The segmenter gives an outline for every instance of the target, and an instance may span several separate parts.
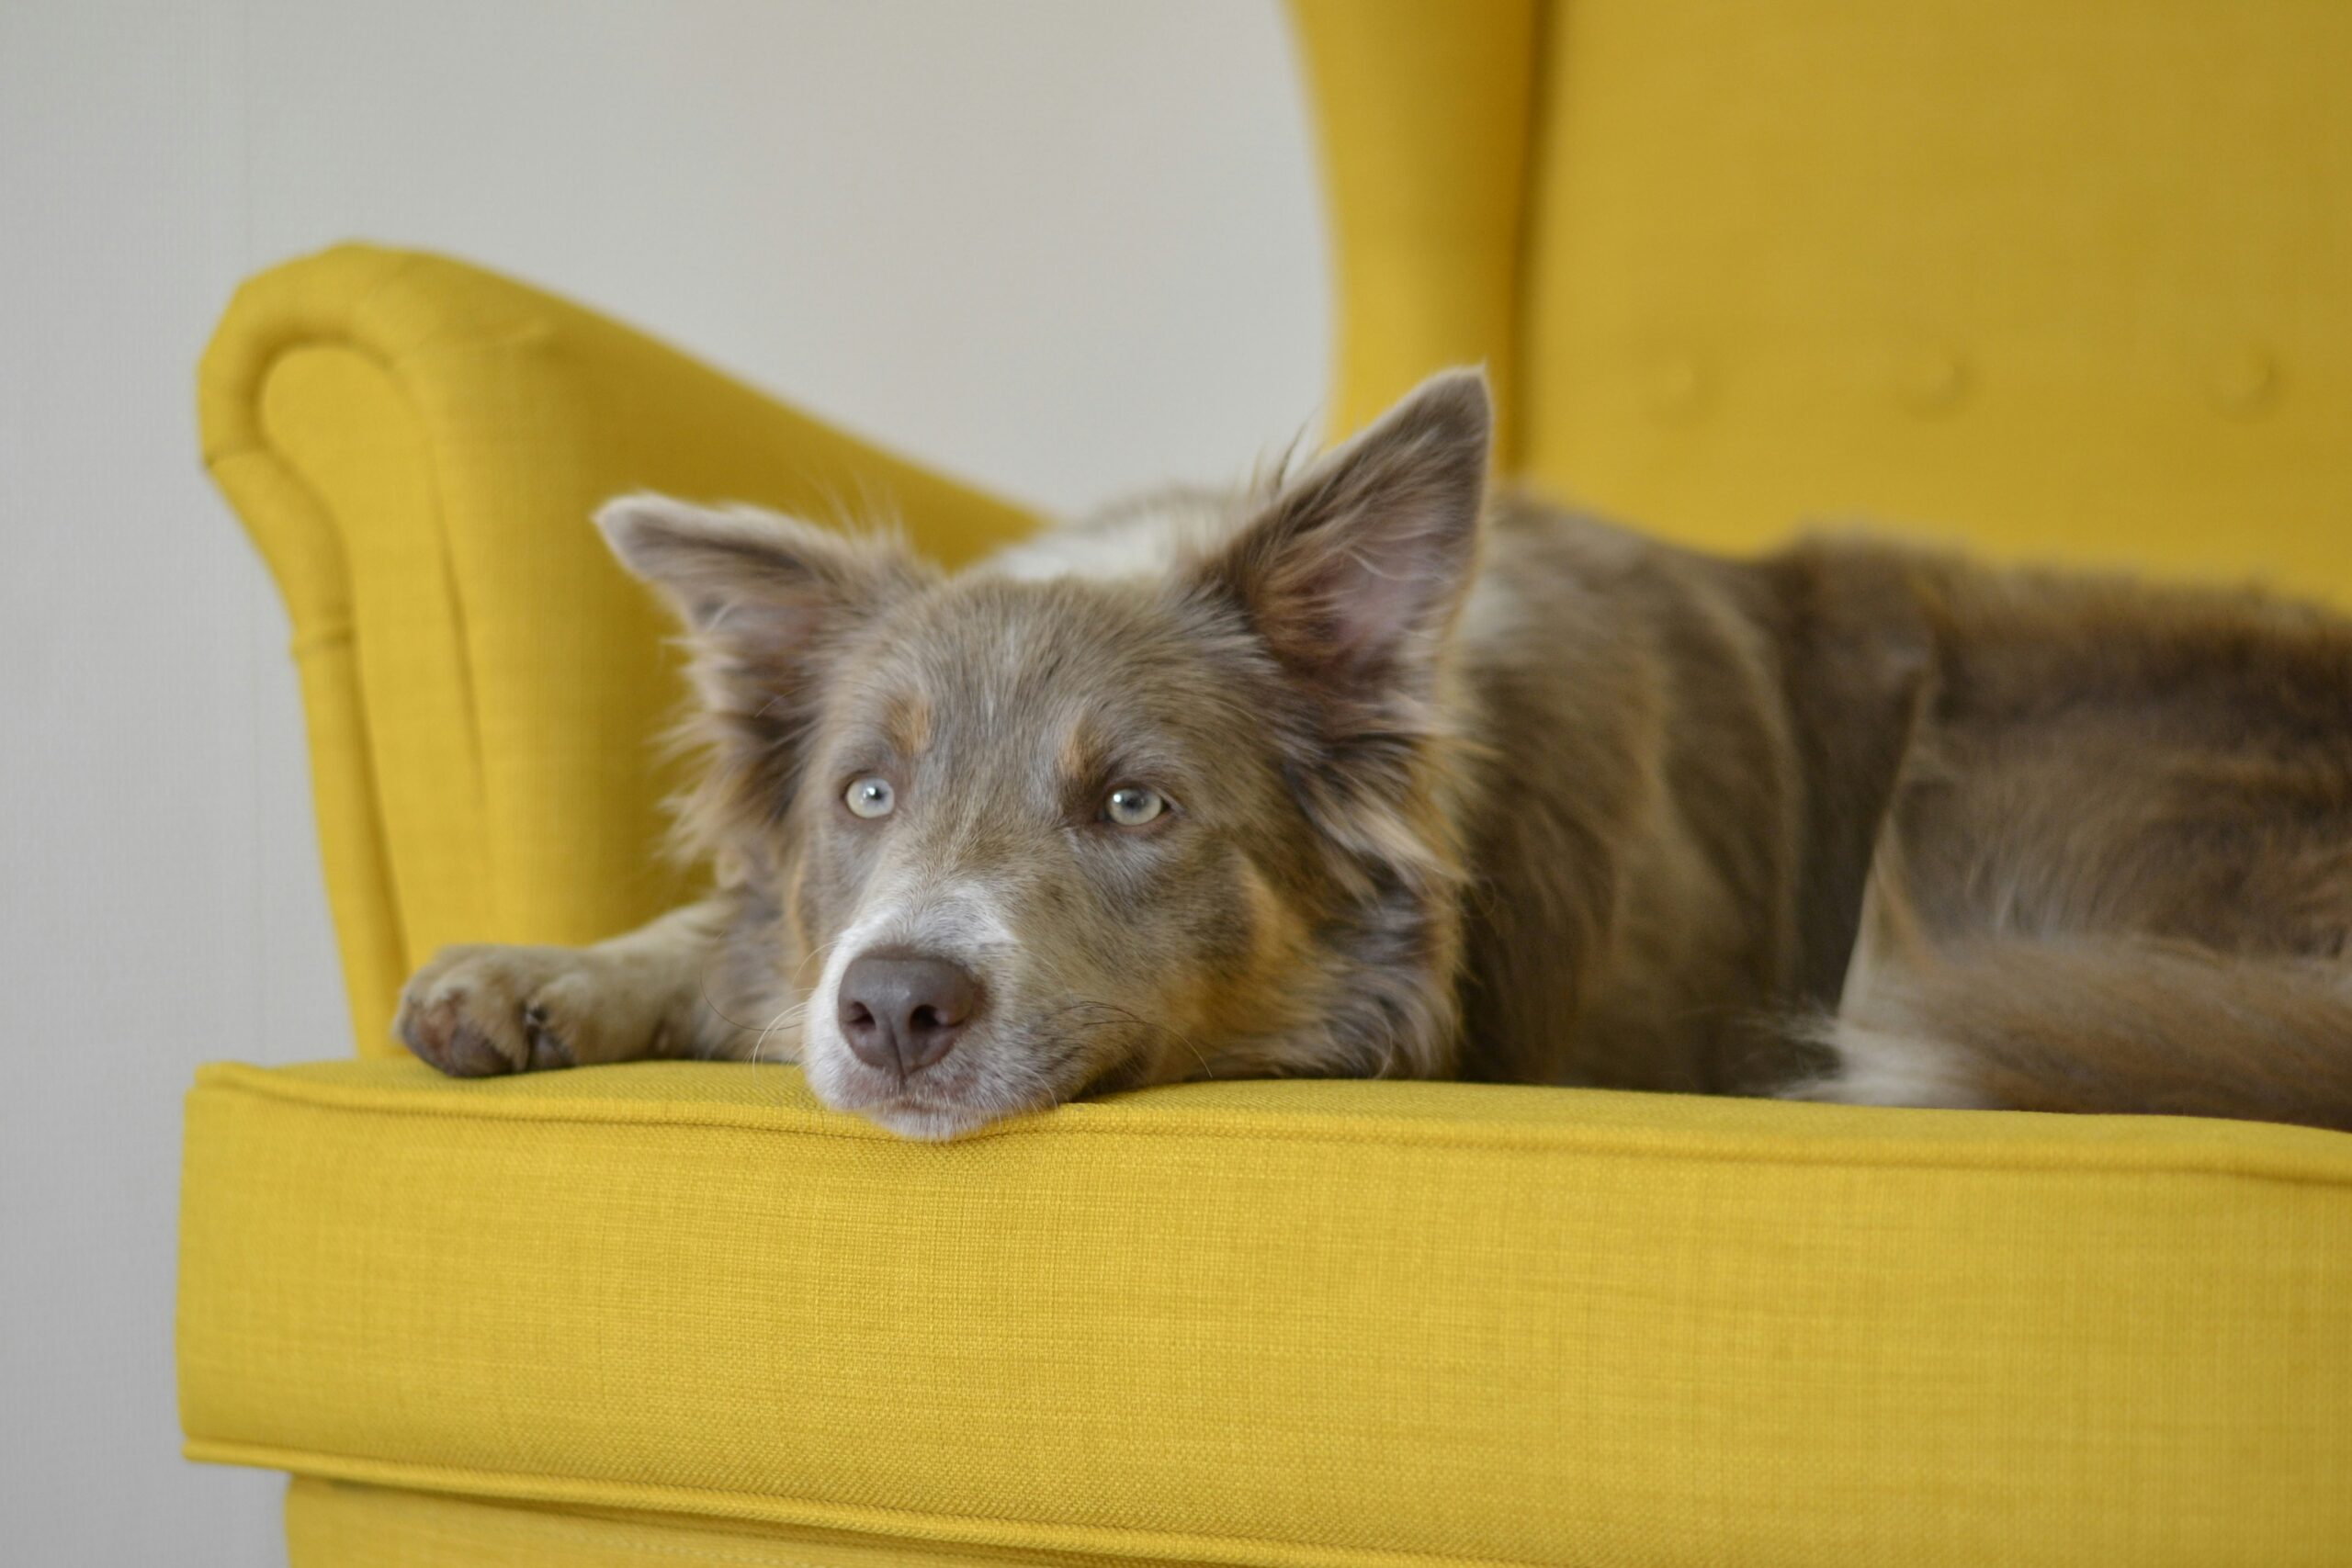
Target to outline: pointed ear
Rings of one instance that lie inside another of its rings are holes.
[[[851,536],[750,508],[707,510],[656,494],[640,493],[611,501],[598,512],[595,522],[622,565],[662,592],[692,633],[732,641],[763,638],[798,646],[820,638],[838,625],[862,618],[921,580],[920,566],[895,538]]]
[[[1491,405],[1483,371],[1462,368],[1430,378],[1356,438],[1320,459],[1280,492],[1257,520],[1202,568],[1206,586],[1239,601],[1256,631],[1288,669],[1330,694],[1363,697],[1426,679],[1474,571],[1491,438]]]
[[[938,578],[893,536],[852,536],[752,509],[707,510],[656,495],[641,494],[613,501],[595,518],[620,563],[661,592],[686,624],[690,672],[702,709],[695,727],[710,751],[711,767],[698,797],[739,818],[779,817],[792,795],[803,738],[822,697],[831,653],[845,637],[895,602]]]

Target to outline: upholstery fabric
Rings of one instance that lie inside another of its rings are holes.
[[[1342,291],[1338,420],[1353,427],[1436,365],[1485,356],[1504,386],[1513,471],[1535,487],[1701,545],[1745,549],[1815,525],[1871,520],[2012,558],[2058,558],[2201,577],[2256,577],[2294,592],[2352,601],[2352,7],[2289,0],[2152,0],[2126,6],[2031,0],[1777,0],[1746,6],[1698,0],[1532,5],[1530,0],[1296,0],[1325,143]]]
[[[207,1068],[187,1106],[179,1362],[190,1454],[346,1481],[536,1503],[691,1514],[917,1541],[1226,1562],[1930,1563],[2340,1562],[2352,1521],[2352,1139],[2307,1130],[2177,1120],[1913,1112],[1470,1085],[1226,1083],[1080,1104],[948,1145],[912,1145],[815,1106],[793,1068],[664,1063],[465,1084],[410,1063]]]
[[[1310,1563],[2341,1562],[2352,1539],[2352,1137],[2242,1124],[1882,1111],[1467,1086],[1227,1083],[1076,1106],[947,1147],[908,1145],[817,1110],[791,1069],[656,1065],[454,1084],[402,1060],[205,1071],[188,1102],[178,1325],[183,1420],[192,1457],[291,1470],[288,1536],[296,1564],[1135,1561]],[[1710,546],[1752,547],[1814,518],[1883,517],[2003,554],[2117,561],[2352,597],[2352,9],[2316,4],[1591,0],[1295,0],[1329,184],[1340,309],[1334,434],[1444,363],[1486,359],[1503,400],[1503,475]],[[605,496],[639,486],[828,516],[886,506],[951,562],[1030,526],[1023,513],[779,405],[586,310],[451,260],[352,245],[268,271],[237,294],[202,365],[205,457],[278,578],[301,671],[323,853],[361,1055],[380,1055],[399,981],[441,942],[594,940],[666,908],[686,882],[653,852],[669,774],[653,741],[680,690],[650,603],[609,563],[585,519]]]
[[[452,1495],[299,1478],[288,1489],[285,1516],[290,1568],[649,1568],[652,1564],[724,1564],[730,1568],[937,1568],[941,1564],[1042,1564],[1085,1568],[1136,1562],[1133,1558],[993,1549],[960,1543],[889,1539],[754,1521],[501,1502]]]
[[[1521,229],[1529,181],[1540,6],[1532,0],[1470,0],[1444,6],[1420,0],[1293,0],[1290,10],[1316,103],[1340,315],[1330,419],[1335,435],[1363,426],[1423,377],[1450,365],[1484,361],[1496,396],[1498,458],[1506,472],[1517,468]]]

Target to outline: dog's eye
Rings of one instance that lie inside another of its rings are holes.
[[[1166,808],[1165,799],[1154,790],[1138,786],[1124,786],[1111,792],[1104,802],[1103,816],[1110,822],[1124,827],[1141,827],[1160,817]]]
[[[877,818],[888,815],[895,807],[895,791],[888,781],[877,776],[865,776],[854,781],[845,792],[844,800],[851,812],[861,818]]]

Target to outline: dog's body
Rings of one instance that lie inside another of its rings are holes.
[[[605,521],[624,560],[669,592],[691,627],[711,772],[684,814],[691,840],[722,868],[716,898],[595,949],[453,948],[413,981],[397,1027],[418,1054],[454,1072],[489,1072],[661,1055],[799,1055],[820,1097],[914,1135],[942,1135],[1085,1092],[1214,1075],[1396,1075],[1825,1098],[1868,1103],[2227,1114],[2352,1126],[2352,623],[2259,597],[1984,570],[1881,544],[1821,542],[1741,562],[1695,555],[1533,505],[1486,506],[1487,403],[1481,382],[1460,375],[1433,380],[1374,429],[1292,482],[1217,504],[1190,496],[1050,536],[950,580],[887,544],[653,501],[617,503]]]

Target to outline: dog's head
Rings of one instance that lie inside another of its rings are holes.
[[[985,566],[948,578],[888,539],[849,536],[761,513],[703,512],[653,497],[616,502],[600,519],[623,562],[668,593],[688,626],[708,770],[685,815],[695,839],[778,909],[770,963],[785,993],[804,998],[800,1056],[817,1095],[907,1134],[937,1137],[1095,1090],[1222,1075],[1428,1072],[1451,1051],[1458,858],[1449,834],[1448,641],[1476,555],[1490,418],[1483,379],[1458,372],[1429,381],[1369,431],[1291,479],[1248,497],[1165,556],[1046,578]]]

